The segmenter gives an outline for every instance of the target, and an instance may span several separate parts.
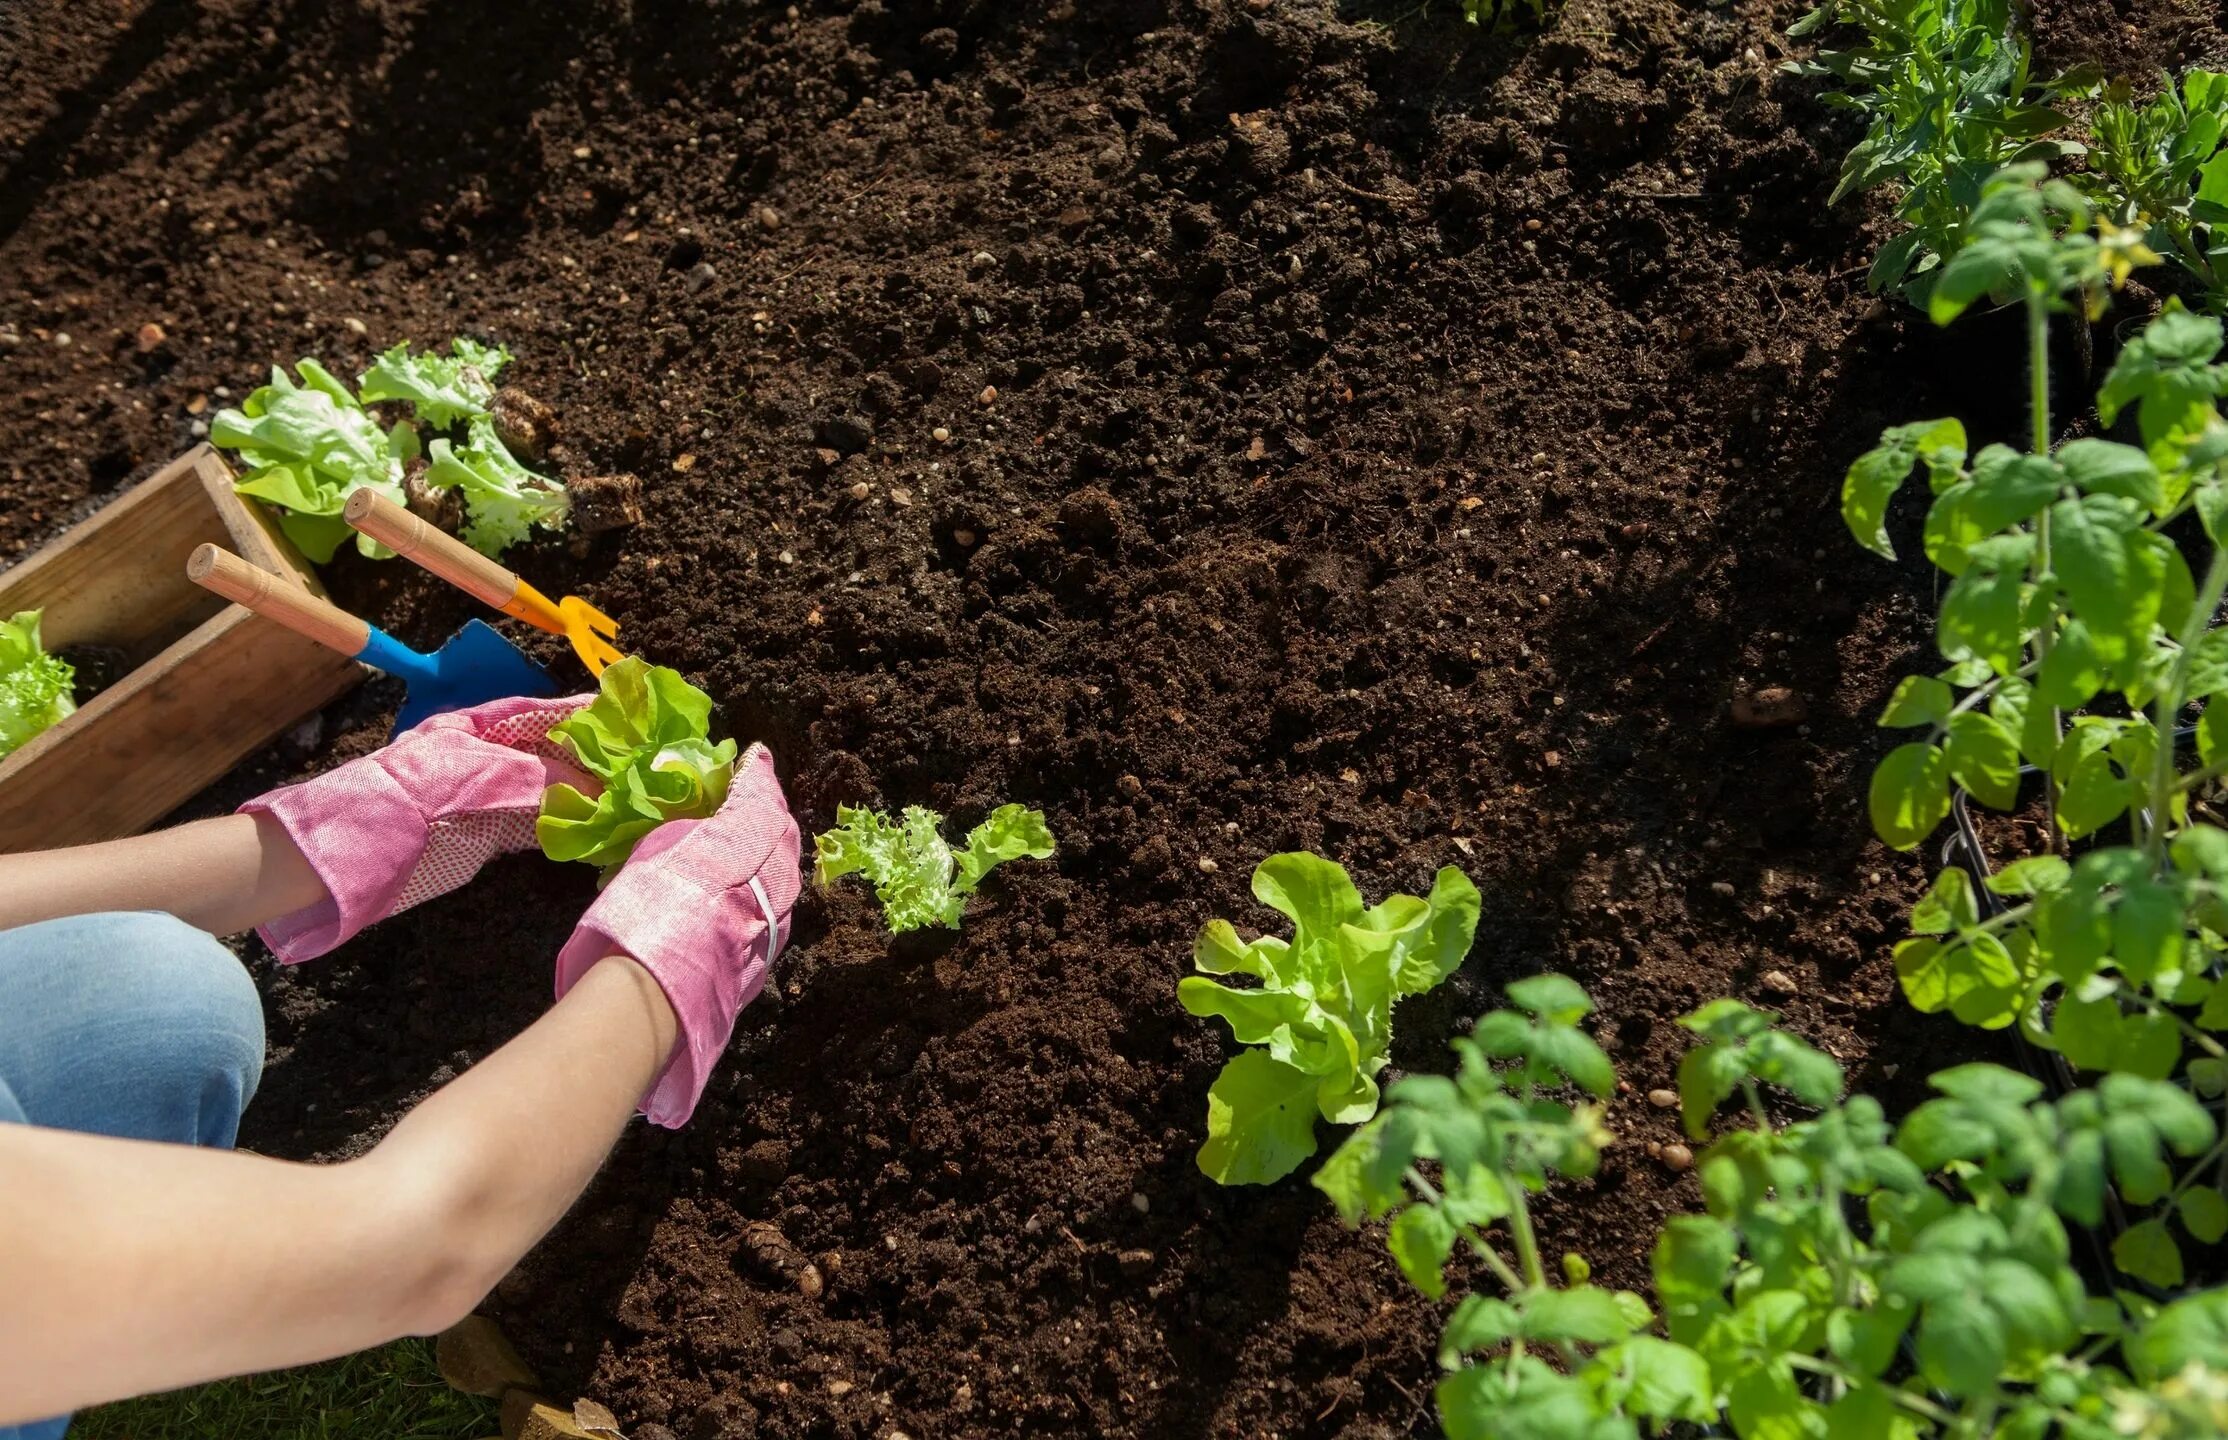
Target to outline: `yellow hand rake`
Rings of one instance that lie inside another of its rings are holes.
[[[619,631],[618,623],[584,600],[571,595],[554,602],[495,561],[484,556],[371,489],[363,488],[351,495],[343,511],[348,524],[490,606],[546,632],[566,636],[593,677],[623,657],[611,642]]]

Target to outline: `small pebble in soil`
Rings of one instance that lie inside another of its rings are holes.
[[[1218,871],[1220,865],[1210,856],[1200,856],[1197,861],[1197,867],[1202,873],[1213,874]]]
[[[864,500],[871,494],[871,484],[862,480],[854,483],[847,489],[850,496],[856,500]]]
[[[1796,994],[1800,988],[1797,982],[1784,971],[1775,969],[1764,972],[1759,978],[1763,987],[1778,994],[1789,995]]]
[[[139,327],[136,337],[136,346],[141,354],[148,353],[162,345],[166,338],[166,332],[160,324],[149,322]]]
[[[1130,1198],[1131,1207],[1140,1214],[1150,1213],[1150,1199],[1142,1192],[1134,1192]]]
[[[934,440],[940,443],[948,442],[951,437],[951,432],[947,427],[939,426],[933,429],[931,433]]]
[[[1657,1108],[1668,1109],[1678,1105],[1678,1096],[1674,1091],[1664,1088],[1650,1089],[1647,1095],[1648,1102]]]
[[[1732,883],[1724,880],[1712,882],[1710,888],[1714,894],[1722,898],[1732,899],[1736,892]]]
[[[1691,1151],[1685,1144],[1674,1143],[1663,1145],[1660,1158],[1667,1167],[1674,1171],[1686,1171],[1693,1165],[1693,1156]]]
[[[998,398],[998,392],[995,386],[986,385],[977,397],[978,404],[987,407],[995,404]]]
[[[970,548],[975,544],[978,537],[974,530],[959,527],[952,532],[952,538],[955,544],[963,548]]]
[[[890,502],[898,508],[910,508],[913,503],[913,497],[910,491],[904,487],[893,487],[889,493]]]
[[[1797,691],[1785,686],[1768,686],[1743,690],[1735,696],[1731,704],[1731,716],[1736,726],[1749,729],[1782,728],[1801,724],[1807,716],[1807,703]]]

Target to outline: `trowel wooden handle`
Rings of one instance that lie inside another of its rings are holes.
[[[367,646],[370,630],[365,621],[215,545],[204,542],[189,556],[186,575],[196,584],[344,655],[355,656]]]
[[[349,498],[343,511],[347,524],[498,610],[508,609],[521,586],[515,574],[369,488],[358,488]]]

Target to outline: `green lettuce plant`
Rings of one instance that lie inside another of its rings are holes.
[[[2066,1220],[2093,1224],[2107,1185],[2127,1186],[2215,1143],[2213,1119],[2174,1086],[2125,1076],[2047,1103],[2037,1082],[1991,1065],[1964,1065],[1932,1077],[1939,1095],[1894,1128],[1869,1096],[1842,1099],[1839,1065],[1738,1002],[1719,1000],[1682,1022],[1702,1039],[1680,1075],[1690,1133],[1705,1134],[1725,1099],[1740,1098],[1742,1123],[1705,1148],[1696,1166],[1707,1213],[1672,1217],[1653,1250],[1654,1299],[1592,1285],[1588,1262],[1574,1254],[1549,1267],[1527,1200],[1561,1178],[1592,1175],[1609,1136],[1598,1100],[1566,1101],[1570,1089],[1603,1098],[1615,1085],[1607,1059],[1574,1025],[1592,1006],[1573,981],[1544,975],[1508,987],[1517,1010],[1490,1013],[1456,1049],[1456,1076],[1409,1076],[1315,1176],[1349,1225],[1387,1218],[1387,1248],[1418,1290],[1439,1299],[1457,1255],[1482,1282],[1456,1305],[1442,1333],[1437,1408],[1448,1440],[1630,1440],[1677,1423],[1719,1427],[1742,1440],[1898,1440],[2212,1434],[2172,1427],[2215,1408],[2228,1362],[2228,1290],[2156,1305],[2130,1292],[2090,1295],[2072,1266]],[[1769,1087],[1823,1107],[1814,1118],[1783,1123],[1765,1105]],[[1493,1238],[1505,1226],[1511,1263]]]
[[[969,832],[964,849],[955,852],[941,835],[942,816],[921,806],[906,807],[897,821],[869,809],[839,806],[836,827],[815,839],[815,879],[822,887],[850,874],[863,874],[870,882],[893,935],[931,926],[958,929],[967,900],[993,868],[1011,859],[1051,857],[1056,848],[1042,812],[1006,803]]]
[[[529,538],[529,528],[562,529],[569,511],[569,497],[563,485],[518,463],[499,437],[493,422],[482,414],[468,421],[468,442],[459,449],[445,439],[434,439],[428,448],[427,483],[435,489],[458,488],[464,497],[467,517],[459,536],[483,554],[498,558],[506,548]]]
[[[552,729],[548,735],[604,786],[593,799],[566,783],[545,790],[535,832],[543,852],[553,860],[595,863],[608,877],[652,830],[671,820],[710,816],[725,802],[738,754],[733,739],[712,743],[707,736],[711,699],[676,672],[630,656],[608,667],[600,677],[598,698]]]
[[[1228,920],[1214,920],[1203,929],[1195,945],[1194,964],[1204,974],[1180,980],[1177,999],[1191,1015],[1222,1017],[1244,1049],[1226,1063],[1208,1094],[1208,1138],[1196,1157],[1201,1171],[1222,1184],[1271,1183],[1289,1174],[1316,1151],[1315,1121],[1354,1125],[1375,1115],[1380,1097],[1376,1076],[1388,1062],[1394,1001],[1432,989],[1454,972],[1470,948],[1480,912],[1480,893],[1457,868],[1440,869],[1428,898],[1397,894],[1369,909],[1343,867],[1313,854],[1291,853],[1268,857],[1253,873],[1252,893],[1294,923],[1291,941],[1267,935],[1244,943]],[[1250,976],[1257,984],[1241,989],[1208,977]]]
[[[210,439],[217,446],[236,451],[249,472],[237,483],[238,492],[279,505],[281,530],[314,562],[324,564],[353,532],[341,516],[349,495],[366,486],[402,504],[404,466],[419,455],[417,435],[405,422],[384,433],[342,382],[312,359],[303,358],[295,365],[303,383],[297,385],[275,366],[269,384],[250,393],[239,408],[220,411],[211,422]],[[367,537],[355,535],[360,552],[378,559],[392,555]]]
[[[446,429],[458,423],[487,415],[494,396],[496,375],[514,358],[505,346],[487,347],[467,337],[453,338],[447,357],[433,352],[414,353],[406,342],[383,353],[359,379],[360,398],[366,402],[398,401],[410,403],[417,421],[435,429]]]
[[[449,354],[413,353],[407,343],[388,350],[359,378],[360,398],[311,358],[299,361],[300,387],[274,368],[272,383],[251,394],[240,409],[221,412],[211,426],[212,443],[238,451],[251,471],[236,488],[282,507],[281,525],[311,559],[324,564],[351,532],[341,515],[348,497],[359,486],[370,485],[400,504],[407,467],[425,452],[424,484],[435,490],[456,489],[463,498],[466,518],[460,537],[482,553],[497,558],[536,528],[560,529],[568,516],[569,498],[563,485],[522,465],[504,444],[490,415],[495,376],[512,360],[509,350],[460,337],[452,340]],[[362,402],[407,402],[415,419],[382,433]],[[419,429],[444,430],[465,426],[462,444],[438,437],[422,447]],[[384,559],[391,553],[359,534],[357,545],[365,555]]]
[[[0,621],[0,759],[74,712],[74,671],[68,663],[44,651],[40,633],[41,611],[29,610]]]

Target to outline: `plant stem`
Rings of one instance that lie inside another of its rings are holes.
[[[2031,450],[2034,455],[2046,457],[2051,453],[2051,428],[2049,398],[2048,313],[2043,295],[2031,291],[2025,299],[2030,361]],[[2035,517],[2036,547],[2029,575],[2039,584],[2052,572],[2050,510],[2046,507]],[[2057,824],[2058,786],[2053,767],[2045,767],[2046,825],[2056,848],[2063,849],[2065,842]],[[2037,667],[2048,659],[2055,639],[2056,610],[2054,606],[2036,632]],[[2051,707],[2052,757],[2062,733],[2060,713]]]
[[[2182,706],[2194,649],[2200,641],[2228,589],[2228,551],[2215,548],[2204,582],[2181,630],[2177,652],[2166,683],[2156,699],[2153,724],[2156,730],[2145,850],[2155,873],[2163,864],[2173,790],[2173,726]]]
[[[1883,1380],[1881,1385],[1895,1402],[1912,1412],[1939,1424],[1953,1424],[1960,1418],[1958,1414]],[[1856,1378],[1838,1364],[1799,1354],[1789,1354],[1783,1358],[1791,1367],[1839,1380],[1846,1384],[1855,1384]]]
[[[1509,1217],[1512,1235],[1525,1276],[1531,1288],[1545,1288],[1547,1284],[1537,1239],[1528,1211],[1521,1182],[1512,1175],[1507,1177],[1511,1206]]]

